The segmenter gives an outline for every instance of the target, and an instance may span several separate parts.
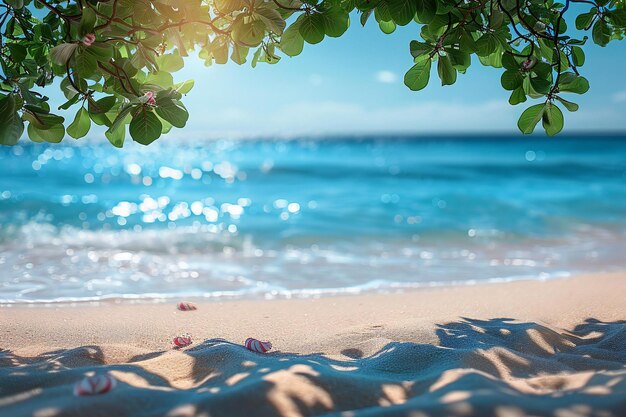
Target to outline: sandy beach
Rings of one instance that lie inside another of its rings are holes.
[[[198,311],[180,312],[173,304],[111,305],[67,307],[7,307],[0,309],[0,414],[4,416],[228,416],[290,416],[337,415],[345,417],[384,415],[420,417],[433,416],[625,416],[626,408],[626,273],[611,273],[547,281],[531,281],[434,289],[407,293],[313,299],[231,302],[198,302]],[[74,397],[73,385],[86,375],[108,372],[118,380],[117,388],[100,396]],[[241,346],[248,336],[271,341],[275,348],[265,355],[248,351]],[[186,331],[194,336],[194,344],[184,349],[173,349],[172,338]]]

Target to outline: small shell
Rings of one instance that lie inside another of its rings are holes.
[[[179,302],[177,305],[178,310],[183,311],[192,311],[197,309],[197,306],[194,304],[190,302],[188,302],[182,301],[184,302]]]
[[[103,374],[99,375],[95,375],[90,377],[86,377],[74,385],[74,395],[79,396],[97,395],[106,393],[112,390],[116,385],[116,379],[112,376],[108,374]]]
[[[272,349],[272,345],[271,343],[267,341],[263,342],[253,338],[248,338],[245,342],[245,347],[249,350],[255,352],[261,353],[265,353],[271,349]]]
[[[191,335],[187,334],[186,334],[173,338],[173,343],[176,347],[180,348],[188,346],[192,344],[193,343]]]

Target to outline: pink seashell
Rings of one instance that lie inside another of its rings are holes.
[[[106,393],[112,390],[116,385],[116,379],[112,376],[108,374],[103,374],[99,375],[95,375],[90,377],[86,377],[74,385],[74,395],[79,396],[97,395]]]
[[[146,103],[152,106],[156,106],[156,104],[155,93],[151,91],[147,91],[144,96],[148,99],[147,100]]]
[[[249,350],[255,352],[261,353],[265,353],[271,349],[272,349],[272,345],[271,343],[267,341],[263,342],[253,338],[248,338],[245,342],[245,347]]]
[[[197,306],[194,304],[190,302],[179,302],[177,305],[178,310],[183,311],[192,311],[197,309]]]
[[[83,37],[82,42],[84,45],[89,47],[90,46],[94,43],[96,38],[95,34],[91,33],[90,33],[88,34],[87,34]]]
[[[173,341],[174,345],[179,348],[185,347],[190,345],[193,343],[191,335],[187,334],[185,334],[174,338]]]

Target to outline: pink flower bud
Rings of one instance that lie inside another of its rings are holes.
[[[83,37],[82,42],[85,46],[89,47],[90,46],[94,43],[96,38],[95,34],[91,33],[90,33],[88,34],[87,34]]]
[[[533,58],[529,58],[531,59],[526,60],[521,63],[522,70],[527,71],[533,68],[535,65],[537,61],[537,60]]]
[[[156,106],[155,92],[149,91],[147,93],[146,91],[144,98],[145,96],[147,100],[146,101],[147,104],[152,106]]]

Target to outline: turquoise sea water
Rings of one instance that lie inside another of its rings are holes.
[[[415,287],[527,278],[547,278],[581,272],[624,269],[626,261],[626,138],[593,136],[552,138],[467,137],[393,138],[189,142],[165,141],[146,148],[133,144],[120,151],[106,144],[25,145],[0,150],[0,303],[114,299],[174,298],[194,296],[235,298],[242,297],[274,298],[374,291],[394,291]]]

